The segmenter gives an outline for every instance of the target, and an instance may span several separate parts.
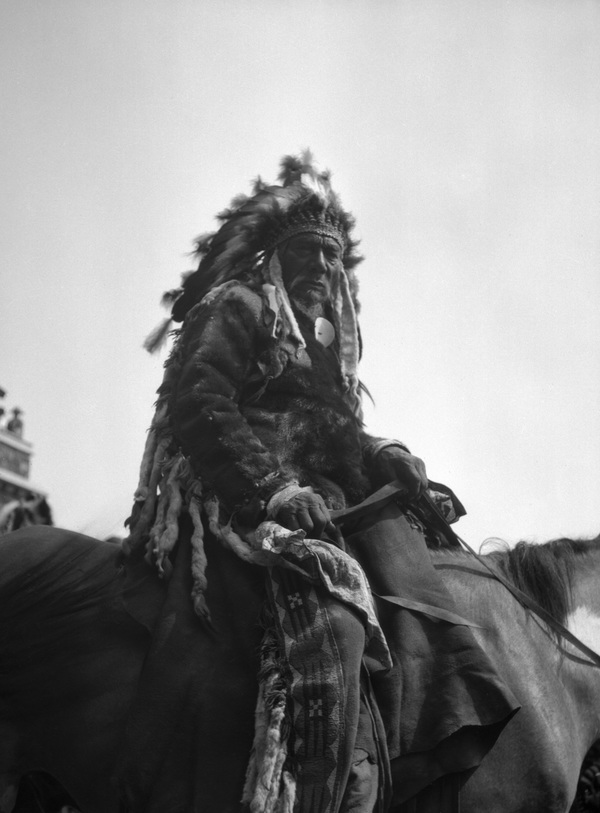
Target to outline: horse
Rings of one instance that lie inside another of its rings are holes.
[[[432,552],[433,560],[452,594],[458,599],[462,613],[482,626],[473,632],[488,653],[507,684],[513,687],[523,706],[478,768],[465,782],[461,795],[461,810],[526,811],[568,811],[574,803],[582,765],[587,753],[600,739],[600,667],[567,641],[555,630],[520,604],[477,558],[463,552],[447,552]],[[539,545],[520,543],[513,549],[488,554],[483,558],[532,598],[558,622],[596,653],[600,653],[600,538],[581,540],[562,538]]]
[[[18,788],[21,777],[51,776],[82,813],[117,813],[121,811],[174,813],[193,809],[237,813],[253,738],[259,645],[262,574],[207,537],[207,603],[213,612],[210,627],[195,616],[189,599],[191,554],[184,546],[178,551],[170,581],[160,580],[142,558],[126,557],[120,547],[64,530],[39,526],[23,528],[0,539],[0,813],[19,813]],[[457,550],[431,550],[432,561],[455,599],[459,612],[478,625],[473,631],[522,706],[502,732],[480,766],[460,777],[462,813],[566,813],[574,802],[580,770],[587,752],[600,738],[600,669],[541,619],[522,607],[481,561],[501,571],[597,653],[600,649],[600,540],[573,540],[564,538],[539,545],[520,543],[513,549],[478,557]],[[419,811],[440,809],[425,795]],[[140,787],[146,787],[147,798],[131,802]],[[411,809],[394,801],[392,813]],[[142,680],[150,665],[155,664],[150,680]],[[166,741],[158,735],[168,726]]]
[[[37,525],[53,525],[53,521],[51,509],[45,497],[44,496],[31,498],[26,500],[20,499],[11,501],[4,505],[0,510],[0,534],[7,533],[18,529],[24,526]]]

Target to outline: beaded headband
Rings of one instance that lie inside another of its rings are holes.
[[[313,218],[308,218],[292,224],[285,229],[265,248],[265,253],[269,253],[280,244],[293,237],[305,233],[316,234],[321,236],[333,238],[344,251],[345,243],[344,237],[340,230],[331,225]]]

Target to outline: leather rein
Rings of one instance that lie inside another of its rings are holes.
[[[462,547],[470,554],[528,610],[535,614],[560,636],[582,652],[592,663],[588,664],[600,667],[600,655],[585,644],[534,600],[486,562],[484,557],[476,552],[460,537],[456,534],[428,493],[424,492],[417,501],[417,506],[423,509],[430,524],[446,538],[452,547]],[[392,500],[401,497],[406,491],[398,481],[393,481],[376,492],[358,505],[348,509],[332,512],[333,521],[337,524],[366,514]]]

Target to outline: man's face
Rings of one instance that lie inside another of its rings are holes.
[[[302,233],[291,238],[278,249],[282,270],[283,282],[290,298],[300,303],[311,306],[321,304],[330,298],[334,279],[342,259],[342,248],[334,238],[311,233]]]

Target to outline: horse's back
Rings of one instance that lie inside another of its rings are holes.
[[[35,525],[21,528],[0,537],[0,559],[2,563],[0,574],[0,590],[8,585],[15,576],[28,573],[34,578],[40,570],[49,568],[56,573],[66,568],[65,577],[73,568],[95,566],[102,562],[106,563],[113,562],[113,569],[119,557],[119,548],[109,543],[75,532],[51,526]]]
[[[207,597],[214,629],[209,633],[195,614],[190,600],[191,569],[189,540],[178,544],[172,576],[166,583],[140,558],[125,557],[117,546],[55,528],[29,527],[0,539],[0,610],[0,661],[0,795],[3,789],[2,772],[11,780],[26,771],[39,770],[52,774],[87,813],[114,813],[122,794],[131,810],[199,809],[238,810],[246,767],[253,741],[259,644],[262,634],[259,619],[264,590],[262,569],[248,566],[207,535]]]
[[[72,532],[45,526],[31,526],[4,536],[0,543],[0,772],[17,775],[30,770],[44,770],[56,777],[87,811],[114,810],[114,792],[107,783],[149,641],[147,631],[127,614],[122,601],[127,576],[118,547]]]

